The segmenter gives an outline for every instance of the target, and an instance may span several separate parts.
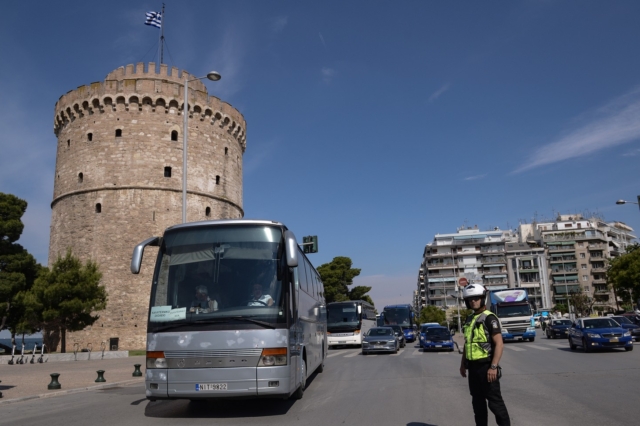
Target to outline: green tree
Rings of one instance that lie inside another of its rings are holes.
[[[440,308],[436,306],[432,305],[426,305],[420,312],[419,323],[438,323],[442,325],[446,323],[446,312]]]
[[[572,291],[569,295],[569,302],[572,308],[574,313],[578,314],[583,317],[590,315],[594,304],[595,300],[582,292],[578,292]]]
[[[36,332],[24,319],[25,309],[22,302],[24,293],[30,289],[34,282],[40,267],[32,255],[27,252],[21,245],[16,243],[25,227],[21,220],[27,208],[27,202],[11,194],[0,193],[0,313],[1,317],[0,330],[7,328],[11,331],[12,341],[15,345],[15,334]]]
[[[608,260],[609,266],[607,272],[607,282],[612,286],[616,296],[622,300],[623,305],[635,304],[640,297],[640,245],[636,244],[627,247],[627,251],[624,255]]]
[[[557,311],[563,314],[568,313],[568,308],[566,304],[560,303],[558,304],[556,304],[552,309],[553,312]]]
[[[58,256],[57,260],[52,264],[51,269],[45,267],[36,280],[28,297],[28,311],[33,322],[45,330],[43,337],[44,343],[52,350],[57,347],[57,342],[51,342],[50,338],[59,332],[61,343],[61,352],[66,352],[66,331],[80,331],[96,322],[100,316],[93,314],[105,308],[107,301],[107,294],[105,288],[100,283],[102,275],[96,262],[89,260],[84,264],[68,249],[65,257]]]
[[[360,274],[362,269],[352,268],[352,260],[348,257],[339,256],[334,258],[330,263],[323,264],[317,268],[322,280],[325,291],[325,298],[327,303],[352,300],[364,300],[374,305],[373,301],[367,293],[371,290],[371,287],[365,286],[356,286],[349,290],[349,286],[353,284],[353,279]]]

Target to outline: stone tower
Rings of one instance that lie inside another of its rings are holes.
[[[99,313],[100,319],[86,330],[68,334],[67,351],[76,343],[85,349],[90,342],[94,351],[105,341],[108,349],[116,343],[119,349],[145,349],[149,296],[156,251],[147,249],[140,275],[132,275],[129,268],[133,247],[148,237],[161,235],[165,227],[182,222],[183,119],[184,79],[194,78],[186,72],[161,64],[159,74],[155,72],[155,63],[139,64],[119,68],[108,74],[104,81],[81,86],[60,97],[55,107],[54,132],[58,140],[52,211],[49,256],[50,265],[69,248],[83,260],[90,258],[99,263],[108,296],[107,309]],[[245,119],[234,107],[209,94],[200,80],[189,82],[188,112],[187,221],[243,217],[242,198],[242,159],[246,146]]]

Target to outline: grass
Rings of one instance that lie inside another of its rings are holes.
[[[146,355],[146,350],[129,350],[129,357],[134,356],[141,356]]]

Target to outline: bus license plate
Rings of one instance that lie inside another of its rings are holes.
[[[195,387],[196,391],[201,391],[222,390],[227,390],[227,383],[210,383],[206,384],[196,384]]]

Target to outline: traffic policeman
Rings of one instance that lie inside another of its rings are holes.
[[[468,309],[473,309],[473,315],[469,315],[463,328],[465,340],[464,351],[461,361],[460,370],[461,377],[468,377],[469,386],[475,418],[476,425],[483,426],[488,424],[488,416],[487,403],[489,408],[495,416],[496,422],[499,426],[510,425],[509,415],[501,394],[499,381],[501,369],[499,364],[503,351],[503,343],[501,333],[500,324],[497,317],[487,309],[485,304],[486,290],[481,284],[468,284],[463,291],[463,298]]]

